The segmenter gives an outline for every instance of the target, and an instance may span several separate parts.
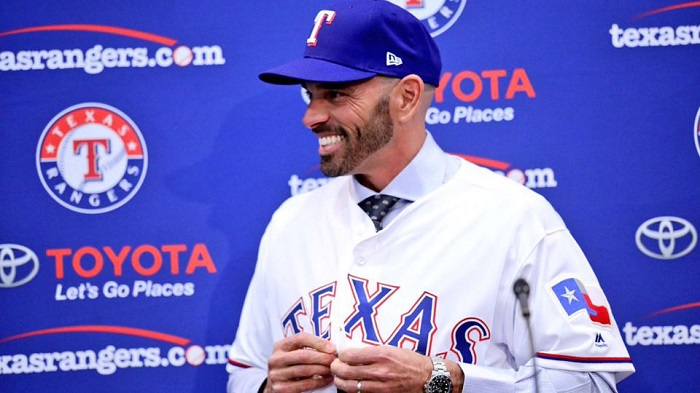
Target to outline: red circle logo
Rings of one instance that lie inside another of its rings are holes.
[[[68,209],[84,214],[97,214],[111,211],[127,203],[137,192],[144,180],[147,167],[147,150],[142,134],[134,122],[126,115],[117,109],[101,103],[82,103],[66,109],[54,117],[46,126],[39,141],[36,160],[38,174],[45,189],[54,200]]]

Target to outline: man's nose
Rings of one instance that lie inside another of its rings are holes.
[[[302,120],[303,123],[307,128],[312,129],[318,126],[327,122],[329,117],[329,114],[325,104],[322,100],[316,99],[311,99]]]

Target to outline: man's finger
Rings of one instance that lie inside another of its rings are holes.
[[[268,378],[277,381],[292,381],[310,378],[318,379],[321,378],[327,378],[331,376],[330,370],[328,366],[316,365],[299,365],[272,370],[269,371]]]
[[[343,362],[349,365],[365,365],[372,364],[378,361],[381,355],[381,347],[367,347],[365,348],[352,348],[346,349],[339,353],[338,358]]]
[[[282,351],[273,353],[273,354],[268,360],[268,365],[270,369],[273,369],[298,365],[320,365],[328,368],[331,363],[336,358],[335,354],[322,352],[311,349],[302,348],[287,352]]]
[[[275,345],[275,350],[286,351],[291,351],[303,348],[308,348],[327,353],[336,353],[336,348],[332,343],[319,337],[303,332],[279,341]]]
[[[301,392],[310,391],[322,388],[332,383],[334,378],[328,374],[323,376],[313,377],[309,378],[294,380],[272,381],[268,379],[268,383],[272,391],[286,391]]]

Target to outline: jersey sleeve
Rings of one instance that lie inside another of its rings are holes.
[[[511,332],[509,345],[516,365],[527,364],[534,356],[538,368],[568,372],[611,373],[617,383],[635,371],[608,301],[589,262],[570,232],[559,220],[555,220],[555,225],[545,225],[544,236],[524,258],[511,282],[521,277],[526,279],[530,286],[529,304],[531,315],[529,323],[523,316],[514,295],[508,306],[507,315],[512,315],[512,323],[505,324]],[[532,334],[532,348],[529,339],[530,330]]]
[[[512,292],[507,297],[504,327],[507,350],[512,358],[513,369],[506,369],[459,363],[465,374],[465,391],[495,392],[500,391],[533,391],[533,373],[537,368],[538,382],[543,391],[568,391],[572,386],[591,387],[587,391],[615,392],[617,383],[635,371],[609,304],[594,272],[579,246],[557,215],[553,215],[549,223],[545,222],[543,235],[531,251],[524,254],[509,282],[514,282],[518,278],[524,278],[530,285],[529,306],[531,315],[529,324],[522,314],[516,298]],[[532,330],[532,347],[529,337]]]
[[[264,286],[266,270],[266,257],[270,234],[268,229],[261,240],[256,268],[250,283],[241,313],[235,339],[229,351],[227,369],[230,375],[227,387],[227,392],[256,392],[267,377],[267,360],[272,353],[274,340],[265,312],[268,300],[266,296]]]
[[[560,370],[556,369],[545,369],[533,366],[533,359],[517,370],[507,370],[460,363],[462,369],[464,373],[464,384],[462,392],[471,392],[498,393],[506,391],[522,393],[538,391],[555,392],[591,392],[606,393],[617,392],[614,374],[606,372],[592,373]],[[537,372],[535,380],[535,368],[537,368]]]

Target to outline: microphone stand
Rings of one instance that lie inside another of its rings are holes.
[[[533,335],[530,322],[530,311],[528,303],[530,288],[526,280],[520,278],[515,281],[513,289],[521,307],[522,315],[525,320],[528,333],[529,343],[532,356],[533,367],[534,369],[533,373],[535,388],[535,392],[539,393],[539,385],[537,377],[537,362],[536,360],[537,356],[535,350]]]

